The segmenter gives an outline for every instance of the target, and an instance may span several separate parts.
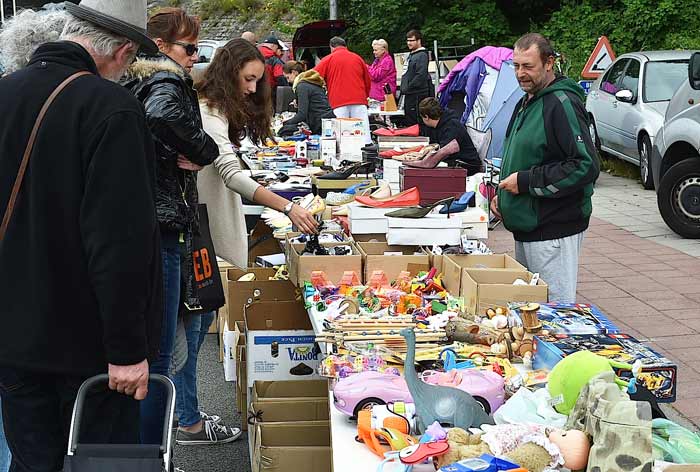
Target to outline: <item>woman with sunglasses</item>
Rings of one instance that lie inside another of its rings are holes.
[[[198,59],[196,46],[200,29],[200,20],[178,8],[163,8],[148,20],[147,33],[159,47],[160,54],[153,58],[139,58],[130,68],[123,83],[144,105],[148,125],[153,136],[156,149],[156,209],[161,231],[163,273],[164,305],[159,357],[150,367],[150,372],[166,375],[171,373],[179,310],[182,301],[191,306],[199,304],[194,284],[192,249],[193,233],[198,223],[197,171],[210,164],[218,155],[218,145],[203,131],[197,96],[190,75],[193,65]],[[141,441],[146,444],[161,444],[165,408],[164,391],[153,384],[146,399],[141,404]],[[235,434],[228,429],[213,424],[206,429],[228,437]],[[178,385],[178,402],[183,393]]]

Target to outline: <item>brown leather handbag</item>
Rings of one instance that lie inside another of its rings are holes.
[[[61,83],[51,94],[47,99],[41,109],[37,117],[24,152],[22,159],[2,221],[0,225],[0,242],[3,240],[8,227],[23,180],[30,157],[33,149],[40,126],[49,108],[55,99],[71,82],[80,77],[86,75],[92,74],[86,71],[81,71],[70,76]]]

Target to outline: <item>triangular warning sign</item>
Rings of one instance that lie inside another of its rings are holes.
[[[598,41],[592,53],[584,67],[581,73],[582,78],[594,79],[600,76],[615,59],[615,55],[608,39],[606,36],[601,36]]]

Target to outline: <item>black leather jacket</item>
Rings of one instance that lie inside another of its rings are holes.
[[[157,160],[156,164],[157,180],[156,200],[158,221],[164,231],[184,232],[189,224],[196,224],[197,219],[196,208],[198,202],[195,172],[183,170],[177,167],[177,158],[181,154],[194,163],[203,166],[210,165],[219,154],[218,146],[203,130],[197,95],[192,86],[192,79],[178,64],[164,56],[154,59],[140,59],[129,68],[126,79],[123,84],[135,94],[145,107],[147,122],[156,144]]]
[[[183,170],[177,166],[178,155],[182,155],[197,165],[204,166],[211,164],[219,155],[218,147],[214,140],[203,131],[197,94],[193,87],[192,79],[181,66],[166,56],[162,55],[157,58],[143,58],[134,63],[127,72],[123,85],[134,93],[144,106],[146,114],[146,121],[154,139],[156,150],[156,204],[157,216],[162,232],[183,233],[187,252],[182,269],[185,291],[184,300],[191,304],[198,304],[193,286],[191,253],[192,235],[198,224],[197,206],[198,202],[196,172]]]

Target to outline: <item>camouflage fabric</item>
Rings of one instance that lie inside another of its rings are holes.
[[[651,472],[653,460],[652,454],[651,407],[648,402],[639,402],[630,400],[629,395],[616,384],[614,373],[611,371],[600,374],[592,379],[583,389],[567,421],[566,429],[579,429],[590,435],[593,443],[589,456],[587,472]]]

